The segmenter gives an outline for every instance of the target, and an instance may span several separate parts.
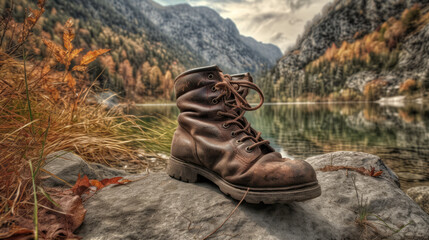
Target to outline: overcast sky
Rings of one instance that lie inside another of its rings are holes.
[[[303,32],[305,23],[310,20],[318,13],[322,10],[323,6],[333,0],[211,0],[154,0],[163,5],[169,5],[181,3],[187,3],[193,6],[207,6],[212,8],[218,12],[222,17],[232,19],[242,35],[251,36],[257,40],[267,43],[272,43],[281,48],[282,52],[295,43],[297,36]]]

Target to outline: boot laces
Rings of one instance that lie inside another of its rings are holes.
[[[254,130],[244,116],[246,111],[253,111],[259,109],[263,105],[264,97],[260,88],[254,83],[247,81],[236,81],[232,80],[231,76],[225,74],[223,77],[223,81],[216,84],[213,88],[222,90],[220,95],[213,99],[217,103],[222,97],[225,105],[229,107],[228,111],[225,112],[219,111],[218,115],[233,119],[224,122],[222,126],[227,127],[232,124],[238,125],[240,129],[230,133],[234,136],[244,132],[247,135],[237,141],[241,142],[250,139],[255,143],[246,148],[247,151],[251,151],[261,145],[267,144],[271,143],[267,140],[262,139],[261,132]],[[260,101],[258,105],[253,108],[242,95],[242,94],[245,89],[252,89],[256,91],[260,97]]]

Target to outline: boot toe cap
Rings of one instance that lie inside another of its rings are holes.
[[[283,159],[283,161],[262,163],[261,162],[260,166],[255,166],[253,173],[254,173],[252,184],[255,187],[286,187],[317,182],[316,174],[312,166],[308,163],[304,161],[297,160]]]

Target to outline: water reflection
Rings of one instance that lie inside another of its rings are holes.
[[[366,103],[358,104],[301,104],[267,105],[254,112],[247,112],[246,116],[254,128],[263,132],[263,137],[271,141],[273,147],[285,156],[302,159],[319,154],[335,151],[359,151],[371,153],[380,156],[386,164],[399,175],[403,190],[412,186],[429,185],[429,107],[417,104],[404,106],[399,108]],[[174,118],[178,115],[178,109],[174,106],[147,106],[135,108],[135,112],[148,115],[159,114]]]

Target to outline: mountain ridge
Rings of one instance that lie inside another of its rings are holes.
[[[253,39],[248,39],[241,35],[233,22],[229,19],[223,19],[215,10],[204,7],[192,7],[186,4],[170,6],[163,6],[149,0],[140,1],[128,0],[71,0],[67,1],[57,0],[48,0],[46,10],[35,32],[34,41],[29,41],[30,48],[46,57],[49,53],[41,41],[42,37],[62,45],[61,37],[64,23],[71,17],[75,22],[76,37],[73,44],[78,48],[91,49],[103,48],[112,49],[109,53],[101,57],[91,65],[90,78],[97,79],[101,87],[116,91],[131,101],[141,102],[145,101],[174,100],[173,85],[173,78],[186,69],[213,64],[217,64],[226,72],[232,73],[243,72],[256,72],[274,65],[277,59],[281,57],[281,51],[274,45],[260,43]],[[25,9],[29,7],[35,7],[34,1],[28,0],[14,0],[16,22],[22,22],[25,15]],[[0,8],[6,9],[11,3],[7,0],[0,0]],[[270,55],[264,54],[271,51]]]
[[[297,38],[297,44],[284,54],[273,68],[259,80],[269,100],[274,101],[287,101],[304,99],[317,100],[325,99],[334,100],[375,100],[381,97],[387,97],[402,94],[415,94],[419,91],[426,92],[429,73],[427,67],[422,74],[412,60],[417,58],[425,63],[429,63],[428,53],[424,52],[419,53],[418,49],[424,48],[429,40],[428,35],[428,0],[358,0],[354,1],[346,0],[337,0],[324,8],[322,15],[309,23],[301,38]],[[400,90],[406,81],[414,83],[412,89]]]
[[[275,64],[276,60],[281,57],[281,50],[275,45],[258,42],[252,38],[251,40],[241,35],[240,34],[234,22],[230,19],[224,19],[214,10],[210,8],[201,6],[193,7],[188,4],[180,4],[167,6],[163,6],[150,0],[130,0],[134,5],[150,17],[153,23],[161,29],[172,38],[178,41],[183,41],[192,49],[194,49],[197,55],[201,55],[209,64],[216,64],[228,71],[239,72],[247,71],[256,72]],[[264,53],[268,51],[269,55]]]

